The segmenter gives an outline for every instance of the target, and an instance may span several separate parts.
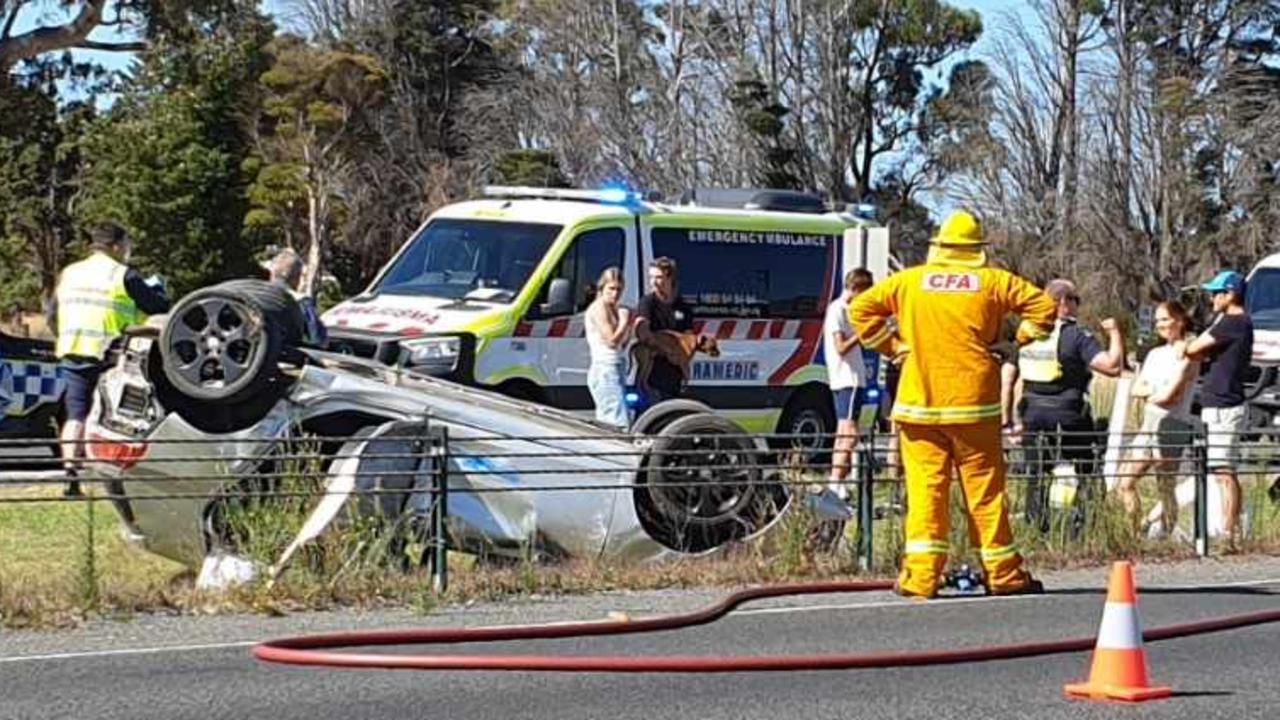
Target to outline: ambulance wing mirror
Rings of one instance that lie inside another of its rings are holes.
[[[569,279],[556,277],[551,279],[547,295],[547,302],[543,303],[540,309],[541,313],[544,317],[564,315],[573,313],[572,291]]]

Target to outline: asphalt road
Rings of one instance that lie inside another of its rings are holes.
[[[270,718],[276,720],[339,718],[444,718],[625,719],[992,717],[1082,718],[1118,716],[1116,706],[1064,700],[1061,686],[1087,674],[1088,653],[930,668],[716,675],[627,675],[325,670],[263,665],[249,657],[249,642],[266,636],[360,626],[471,625],[600,618],[613,609],[637,615],[693,608],[716,595],[715,591],[618,594],[453,608],[419,619],[404,613],[330,613],[282,618],[140,618],[128,623],[104,623],[68,633],[5,633],[0,638],[0,718]],[[1053,593],[1044,597],[906,602],[883,593],[796,598],[753,605],[715,624],[690,630],[639,636],[494,645],[469,651],[646,654],[806,653],[942,648],[1094,635],[1101,610],[1104,570],[1049,575]],[[1122,709],[1126,718],[1272,718],[1280,705],[1280,624],[1147,645],[1153,681],[1174,686],[1175,698]],[[1280,606],[1280,559],[1142,567],[1140,609],[1145,627]]]

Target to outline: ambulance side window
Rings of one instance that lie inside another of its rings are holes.
[[[595,298],[595,284],[602,271],[611,266],[623,267],[625,234],[621,228],[602,228],[584,232],[577,236],[539,292],[527,315],[531,320],[555,316],[542,313],[541,309],[547,298],[552,279],[561,278],[569,280],[573,301],[573,314],[583,312]]]
[[[679,291],[698,317],[804,319],[821,319],[834,291],[832,273],[839,236],[775,230],[656,228],[651,234],[654,257],[671,257],[677,262]]]

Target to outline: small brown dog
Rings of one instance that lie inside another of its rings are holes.
[[[711,357],[718,357],[720,353],[717,340],[714,336],[702,335],[666,330],[653,332],[648,341],[636,343],[631,350],[632,361],[636,369],[636,384],[646,392],[650,389],[648,381],[655,357],[662,356],[670,363],[680,368],[684,379],[688,380],[690,373],[690,364],[695,353],[701,352]]]

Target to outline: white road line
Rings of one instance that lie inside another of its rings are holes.
[[[1052,599],[1053,594],[1043,595],[1026,595],[1002,597],[952,597],[937,601],[915,602],[899,599],[866,603],[850,603],[788,606],[733,611],[729,617],[823,611],[893,607],[898,608],[936,608],[977,602],[1018,601]],[[258,644],[260,640],[234,642],[136,648],[4,657],[0,657],[0,664],[156,654],[214,650],[249,647]],[[1258,586],[1280,584],[1280,578],[1195,585],[1148,586],[1148,589],[1166,591]],[[593,621],[587,620],[569,620],[537,624],[532,626],[552,626]],[[646,620],[647,616],[633,616],[631,621]]]
[[[732,611],[731,616],[779,614],[791,612],[807,612],[825,610],[838,610],[891,607],[900,608],[916,608],[941,607],[978,602],[1018,601],[1051,599],[1055,596],[1051,592],[1043,595],[1018,595],[998,597],[974,596],[951,596],[932,601],[912,601],[901,598],[891,600],[863,603],[852,602],[848,603],[786,606]],[[1153,585],[1146,588],[1163,592],[1198,590],[1217,588],[1241,587],[1280,584],[1280,578],[1197,585]],[[1098,588],[1099,594],[1105,594],[1105,588]],[[1140,595],[1143,588],[1139,586],[1138,591]]]
[[[239,642],[217,643],[175,646],[165,646],[94,651],[49,654],[6,657],[0,657],[0,664],[26,662],[123,656],[224,649],[243,647],[251,647],[260,641],[241,641]]]
[[[730,615],[736,616],[777,614],[806,612],[824,610],[838,610],[891,607],[896,608],[912,608],[939,607],[970,603],[978,601],[986,602],[997,601],[1019,601],[1045,598],[1050,596],[1044,595],[1020,595],[1016,596],[997,597],[975,596],[971,597],[961,596],[946,597],[932,601],[913,601],[902,598],[890,600],[864,603],[852,602],[848,603],[789,606],[735,611]]]

